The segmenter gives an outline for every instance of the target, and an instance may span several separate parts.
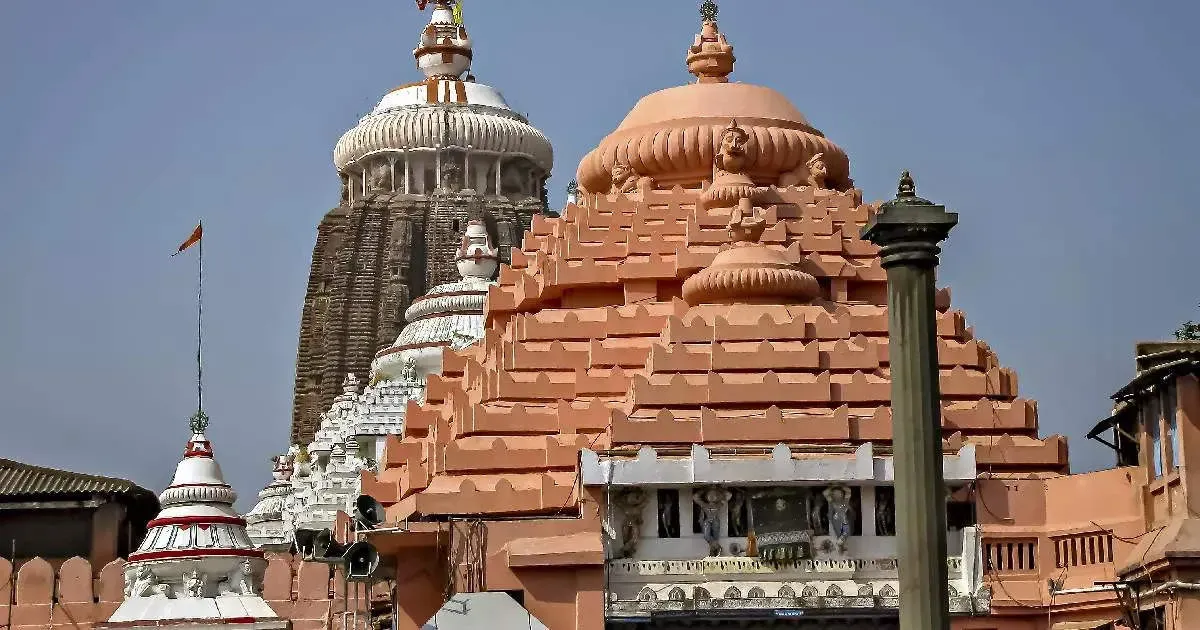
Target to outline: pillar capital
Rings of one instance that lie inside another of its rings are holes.
[[[883,204],[877,214],[861,233],[861,237],[880,246],[882,264],[885,268],[901,264],[920,266],[937,266],[938,244],[945,239],[958,220],[957,213],[947,212],[944,206],[933,203],[916,195],[914,182],[908,171],[904,171],[901,177],[896,198]]]

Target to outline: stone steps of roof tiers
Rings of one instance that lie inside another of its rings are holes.
[[[611,444],[770,444],[776,442],[890,442],[891,433],[889,353],[885,273],[877,258],[878,248],[856,236],[876,210],[856,193],[821,193],[801,188],[772,192],[765,215],[771,224],[762,240],[826,283],[834,301],[816,304],[692,307],[670,296],[690,273],[709,264],[727,242],[728,210],[697,211],[695,191],[651,191],[629,196],[587,196],[556,220],[537,219],[489,294],[484,341],[466,353],[444,352],[445,374],[431,378],[425,405],[409,404],[404,436],[386,444],[386,468],[376,480],[364,474],[364,488],[376,482],[391,502],[409,496],[404,510],[425,513],[434,507],[413,494],[464,472],[558,470],[550,435],[565,434]],[[1017,398],[1017,379],[973,333],[961,312],[950,308],[950,291],[942,289],[936,295],[939,357],[947,445],[969,441],[978,446],[980,462],[996,469],[1064,469],[1066,444],[1060,437],[1037,439],[1036,405]],[[488,457],[476,457],[479,436],[489,436]],[[540,433],[547,448],[535,453],[527,436]],[[533,499],[522,499],[531,511],[540,509]],[[495,491],[475,486],[471,492],[480,495]]]

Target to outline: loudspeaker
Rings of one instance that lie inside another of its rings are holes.
[[[296,529],[294,533],[293,552],[305,559],[311,559],[314,554],[314,543],[318,534],[317,530],[307,529]]]
[[[380,566],[380,557],[374,546],[370,542],[361,541],[354,543],[347,548],[343,557],[343,569],[347,580],[356,581],[366,580],[373,576]]]
[[[362,529],[373,529],[384,521],[385,517],[385,510],[381,503],[369,495],[360,495],[355,502],[355,510],[353,516],[358,527]]]
[[[313,559],[318,561],[327,562],[339,562],[344,553],[346,548],[335,540],[330,529],[323,529],[317,534],[313,543]]]

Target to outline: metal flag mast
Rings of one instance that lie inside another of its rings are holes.
[[[206,430],[208,423],[208,418],[203,409],[202,368],[202,328],[203,272],[203,225],[201,220],[189,238],[181,244],[173,256],[183,252],[194,244],[198,244],[197,318],[196,323],[196,358],[197,380],[197,409],[190,419],[190,427],[193,433],[202,433]]]
[[[202,367],[202,326],[203,272],[203,252],[202,219],[198,224],[198,229],[202,233],[198,243],[198,273],[197,296],[197,321],[196,356],[197,378],[197,410],[192,419],[192,426],[193,432],[203,432],[208,423],[208,419],[203,410]]]

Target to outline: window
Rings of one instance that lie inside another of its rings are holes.
[[[1163,450],[1158,402],[1158,396],[1151,394],[1142,404],[1143,425],[1150,439],[1150,459],[1152,475],[1156,478],[1163,474]]]
[[[680,538],[680,516],[679,493],[678,489],[659,489],[657,493],[658,521],[658,537],[663,538]]]
[[[1172,381],[1160,389],[1160,405],[1165,422],[1167,434],[1167,445],[1169,449],[1167,460],[1172,470],[1177,469],[1179,465],[1180,451],[1180,438],[1178,428],[1177,392],[1175,382]]]

